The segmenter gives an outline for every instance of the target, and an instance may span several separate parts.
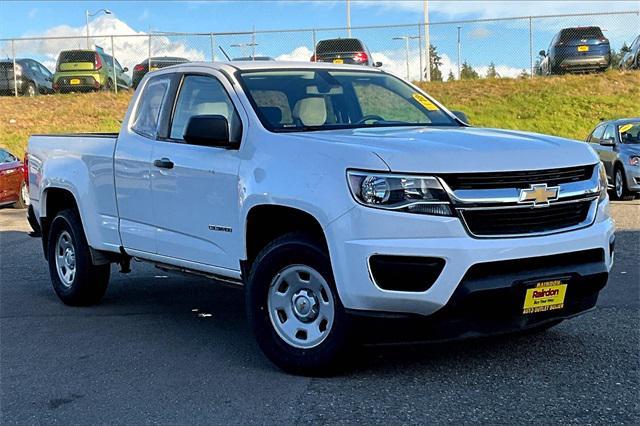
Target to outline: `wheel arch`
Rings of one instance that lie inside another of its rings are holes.
[[[320,221],[311,213],[296,207],[273,204],[259,204],[251,207],[246,216],[244,238],[245,260],[240,262],[242,271],[245,276],[259,252],[271,241],[280,236],[290,232],[303,231],[315,236],[328,249],[328,245],[326,235]]]
[[[49,228],[52,221],[59,212],[66,209],[73,209],[81,215],[75,195],[68,189],[56,187],[49,187],[44,190],[42,194],[40,206],[40,221],[44,256],[47,258],[47,250],[49,234]]]

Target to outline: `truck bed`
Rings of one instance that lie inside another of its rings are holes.
[[[86,133],[77,134],[35,135],[30,137],[28,145],[29,173],[29,191],[35,215],[38,219],[46,214],[46,199],[48,187],[67,189],[76,199],[90,245],[97,249],[116,251],[121,243],[119,238],[114,180],[113,158],[118,134],[108,133]]]

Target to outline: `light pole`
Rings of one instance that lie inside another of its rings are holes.
[[[423,0],[424,25],[425,39],[426,64],[425,76],[427,82],[431,81],[430,60],[430,36],[429,21],[428,4],[428,0]]]
[[[462,26],[458,26],[457,29],[457,62],[458,80],[462,79],[461,78],[461,30]]]
[[[107,9],[101,9],[93,13],[90,13],[89,10],[85,10],[86,24],[86,29],[87,45],[87,49],[91,48],[90,47],[90,38],[89,21],[89,17],[97,16],[99,14],[103,12],[108,15],[109,14],[111,14],[111,11]]]
[[[405,42],[405,48],[406,70],[406,79],[410,81],[410,75],[409,54],[409,40],[411,39],[415,39],[420,38],[417,36],[397,36],[399,37],[394,37],[393,40],[404,40]]]
[[[350,9],[351,11],[350,4],[350,0],[346,0],[346,10],[347,30],[347,35],[350,39],[351,37],[351,16]]]

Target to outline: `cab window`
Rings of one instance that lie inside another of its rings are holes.
[[[199,115],[221,115],[227,119],[229,126],[230,141],[238,143],[241,138],[241,121],[233,104],[222,84],[214,77],[198,75],[186,75],[183,80],[177,100],[173,117],[170,134],[170,138],[181,141],[191,117]]]
[[[143,91],[137,106],[132,128],[132,130],[139,134],[148,138],[155,139],[157,135],[158,121],[162,105],[170,84],[170,77],[166,76],[160,76],[155,78],[150,79]]]

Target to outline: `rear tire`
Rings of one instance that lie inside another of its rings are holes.
[[[63,303],[73,306],[87,306],[97,304],[103,296],[107,288],[110,274],[110,265],[93,265],[89,248],[78,213],[74,210],[63,210],[56,215],[51,224],[49,233],[48,248],[48,259],[50,275],[54,290]]]
[[[24,209],[28,207],[30,203],[28,191],[28,186],[27,188],[26,182],[23,181],[20,188],[18,201],[13,205],[14,208],[19,209]]]
[[[290,373],[308,375],[325,375],[335,371],[344,359],[350,326],[350,321],[339,298],[335,285],[328,252],[324,245],[308,234],[300,233],[289,233],[273,241],[261,251],[252,265],[245,291],[247,317],[261,350],[275,365]]]
[[[33,97],[38,95],[38,91],[34,83],[29,83],[25,92],[25,96],[29,97]]]
[[[109,78],[106,83],[104,87],[104,90],[109,91],[113,91],[114,89],[114,84],[112,79],[110,78]]]
[[[626,181],[624,171],[621,166],[616,166],[614,173],[614,195],[615,199],[627,201],[635,199],[635,194],[628,190]]]

